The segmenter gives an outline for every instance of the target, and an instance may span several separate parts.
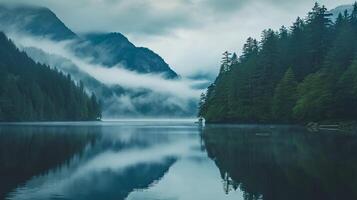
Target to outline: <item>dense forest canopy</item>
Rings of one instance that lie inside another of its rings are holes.
[[[0,121],[25,121],[80,120],[96,120],[101,118],[101,108],[94,94],[88,96],[84,89],[83,83],[75,84],[71,79],[70,75],[65,75],[57,70],[44,65],[36,63],[23,52],[20,52],[12,42],[8,39],[4,33],[0,32]]]
[[[209,122],[225,123],[232,122],[254,122],[269,123],[273,122],[282,123],[334,120],[357,120],[357,1],[351,14],[346,12],[340,14],[336,20],[332,20],[325,7],[316,3],[305,19],[298,18],[289,29],[283,26],[278,31],[264,30],[260,41],[249,37],[243,48],[242,54],[239,58],[234,54],[224,53],[220,73],[216,80],[201,97],[199,105],[199,116],[204,118]]]

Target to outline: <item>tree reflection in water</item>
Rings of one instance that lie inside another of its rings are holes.
[[[66,125],[60,126],[39,126],[0,126],[0,199],[87,199],[125,199],[129,193],[136,189],[146,188],[162,177],[176,160],[175,155],[171,156],[171,148],[175,147],[174,139],[169,139],[168,135],[156,134],[156,129],[148,128],[145,134],[140,134],[146,127],[102,126],[89,126],[85,125],[71,126]],[[167,129],[161,128],[161,132]]]
[[[300,200],[311,199],[357,199],[357,137],[345,135],[340,133],[332,132],[308,133],[303,127],[281,126],[212,126],[204,127],[202,134],[202,139],[207,150],[208,155],[216,164],[219,169],[223,182],[224,191],[228,193],[232,190],[237,190],[238,188],[244,192],[244,199],[250,200],[261,199],[267,200],[294,199]]]
[[[94,143],[97,137],[96,132],[98,128],[88,127],[74,127],[70,128],[66,127],[43,127],[39,126],[35,127],[21,126],[0,126],[0,175],[1,179],[0,184],[0,199],[5,199],[5,195],[13,189],[32,177],[41,175],[45,173],[50,169],[57,168],[64,163],[69,162],[73,155],[80,154],[86,146]],[[79,132],[82,134],[75,134]]]

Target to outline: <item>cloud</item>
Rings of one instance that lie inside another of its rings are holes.
[[[254,10],[254,4],[269,5],[276,7],[276,10],[289,8],[292,14],[297,11],[300,7],[311,8],[313,3],[309,0],[294,0],[290,1],[280,0],[187,0],[91,0],[78,0],[74,1],[70,0],[57,1],[39,0],[34,0],[30,1],[24,0],[3,0],[3,2],[12,3],[19,3],[36,5],[49,7],[52,10],[67,24],[75,31],[79,32],[98,31],[118,31],[127,34],[155,34],[153,35],[172,33],[174,34],[176,29],[196,29],[206,25],[215,25],[210,23],[220,20],[225,20],[226,15],[235,15],[243,9],[250,7]],[[353,1],[347,0],[341,0],[338,2],[331,0],[321,0],[320,2],[329,6],[334,6],[345,3],[353,4]],[[250,17],[258,17],[261,13],[252,13],[243,20],[249,21]],[[276,15],[272,11],[270,15]],[[264,12],[263,8],[260,12]]]
[[[164,78],[164,74],[142,74],[132,71],[127,70],[123,66],[119,65],[109,68],[103,65],[90,63],[90,59],[85,60],[74,55],[75,54],[68,49],[72,45],[72,41],[55,42],[47,39],[26,36],[22,35],[10,34],[10,36],[18,45],[25,47],[36,47],[50,54],[57,55],[69,60],[83,71],[93,77],[97,80],[107,85],[119,85],[125,88],[140,89],[146,89],[158,93],[169,94],[185,99],[197,98],[201,92],[191,87],[200,82],[201,81],[197,81],[186,79],[178,79],[170,80]]]
[[[85,59],[77,57],[70,49],[74,41],[66,41],[56,42],[45,38],[41,38],[25,35],[21,35],[13,33],[8,33],[9,37],[21,48],[28,50],[35,48],[51,56],[47,59],[39,59],[39,61],[66,71],[66,67],[70,66],[72,68],[80,71],[80,77],[77,76],[77,81],[85,74],[91,77],[110,88],[114,88],[119,86],[127,91],[120,94],[115,94],[101,98],[105,106],[103,112],[103,116],[107,118],[119,117],[136,117],[145,115],[145,117],[159,115],[163,117],[168,115],[177,116],[195,115],[193,110],[200,95],[203,90],[196,86],[205,84],[205,81],[190,80],[185,78],[175,79],[166,79],[164,74],[142,74],[132,71],[127,70],[124,66],[118,65],[110,68],[100,64],[93,64],[92,58]],[[99,95],[101,90],[89,87],[91,89]],[[36,53],[30,53],[34,58],[39,57]],[[48,61],[52,59],[54,62]]]
[[[195,15],[190,8],[186,6],[187,1],[190,5],[190,0],[172,0],[168,1],[164,0],[129,0],[87,0],[65,1],[57,1],[35,0],[29,2],[25,0],[5,0],[3,1],[12,4],[28,4],[48,7],[57,14],[59,18],[63,20],[68,26],[76,32],[110,32],[115,31],[124,33],[124,34],[153,35],[173,33],[172,31],[178,27],[194,27],[198,25],[200,20],[192,20],[189,16]],[[89,21],[92,23],[87,23]]]
[[[217,75],[219,70],[221,55],[226,50],[237,52],[239,55],[247,38],[252,37],[260,39],[262,30],[269,28],[278,29],[283,25],[290,27],[298,16],[305,17],[307,13],[312,7],[314,2],[307,0],[298,1],[266,0],[262,1],[256,0],[246,1],[239,3],[233,3],[228,0],[226,5],[221,1],[212,1],[207,8],[208,15],[215,15],[215,17],[207,17],[203,15],[198,19],[202,20],[202,24],[198,28],[182,27],[175,30],[175,35],[159,36],[155,37],[148,35],[139,36],[131,35],[130,39],[137,43],[149,47],[160,54],[170,64],[175,71],[184,76],[188,76],[193,74],[202,72]],[[347,0],[336,1],[326,0],[327,1],[319,1],[331,8],[341,4],[352,4],[353,1]],[[224,9],[228,4],[230,8]],[[224,4],[219,6],[215,4]]]
[[[262,30],[266,28],[272,28],[277,29],[282,25],[290,26],[297,16],[304,16],[312,7],[314,2],[310,0],[185,0],[66,0],[59,1],[49,0],[1,0],[5,2],[10,2],[24,3],[49,7],[67,25],[76,32],[86,32],[90,31],[111,32],[116,31],[125,34],[132,41],[139,46],[146,46],[152,49],[164,58],[176,72],[185,76],[200,72],[217,74],[221,55],[226,50],[240,52],[246,38],[250,36],[259,38]],[[319,0],[318,2],[332,8],[342,4],[352,4],[355,0]]]

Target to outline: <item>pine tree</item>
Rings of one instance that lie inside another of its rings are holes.
[[[337,78],[350,65],[353,60],[356,48],[357,41],[356,34],[351,25],[349,21],[349,18],[345,11],[345,15],[340,14],[333,28],[334,32],[334,39],[331,40],[331,46],[326,55],[324,63],[324,66],[330,68],[332,75]]]
[[[198,118],[199,117],[203,117],[205,112],[206,95],[205,93],[204,93],[202,93],[200,97],[199,104]]]
[[[329,39],[328,36],[329,31],[328,29],[331,24],[330,18],[331,14],[327,14],[327,10],[323,5],[322,7],[316,2],[315,5],[311,12],[310,11],[308,15],[307,24],[306,28],[308,32],[308,35],[309,53],[307,56],[310,64],[310,72],[316,72],[321,66],[323,62],[323,57],[320,55],[325,55],[328,44],[327,40]]]
[[[248,60],[250,58],[258,54],[258,49],[259,49],[257,40],[250,37],[249,37],[243,47],[243,51],[241,57],[240,55],[240,60],[243,62]]]
[[[356,1],[353,6],[353,10],[351,14],[350,20],[352,25],[357,26],[357,1]]]
[[[237,54],[235,53],[233,53],[231,59],[230,58],[231,64],[230,62],[231,66],[236,65],[237,65],[239,61],[238,58]]]
[[[232,54],[227,51],[226,50],[223,54],[223,55],[221,63],[221,68],[220,72],[222,73],[226,72],[230,70],[231,62],[230,57]]]
[[[286,63],[285,65],[289,65],[292,67],[298,81],[301,81],[311,70],[310,64],[307,58],[308,56],[308,50],[307,37],[305,33],[306,31],[306,25],[304,21],[299,17],[298,17],[291,27],[290,30],[291,33],[289,38],[289,45],[287,49],[285,50],[288,52],[287,55],[290,59],[290,63]]]

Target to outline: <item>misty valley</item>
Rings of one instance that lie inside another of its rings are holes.
[[[75,0],[52,1],[34,0],[0,0],[0,200],[181,200],[240,200],[320,200],[357,199],[357,22],[357,3],[349,0],[323,0],[313,3],[309,0],[293,0],[289,1],[229,0],[216,1],[208,0]]]

